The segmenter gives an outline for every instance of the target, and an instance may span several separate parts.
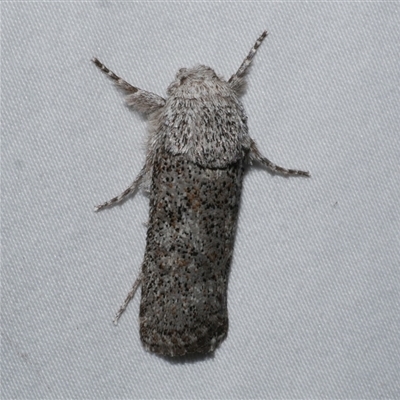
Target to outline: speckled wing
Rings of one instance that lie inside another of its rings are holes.
[[[241,159],[223,169],[208,169],[193,163],[184,155],[172,155],[164,149],[159,149],[154,163],[150,196],[150,216],[145,257],[143,267],[142,295],[140,309],[140,333],[142,342],[147,349],[156,353],[172,356],[213,351],[226,336],[228,328],[227,297],[227,284],[237,222],[245,159]]]

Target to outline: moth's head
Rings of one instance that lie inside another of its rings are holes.
[[[187,98],[197,98],[219,95],[225,96],[230,94],[230,88],[227,82],[221,77],[216,74],[214,70],[209,67],[202,65],[191,68],[181,68],[177,73],[174,81],[168,86],[167,93],[169,96],[173,96]]]

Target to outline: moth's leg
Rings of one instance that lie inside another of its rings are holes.
[[[137,177],[127,189],[117,196],[106,202],[100,205],[96,206],[95,206],[94,210],[95,212],[107,207],[115,204],[118,203],[126,197],[137,190],[137,189],[142,182],[144,177],[146,173],[146,166],[144,166]]]
[[[252,161],[254,160],[265,166],[274,172],[278,172],[283,174],[286,175],[295,175],[310,176],[310,173],[308,171],[304,171],[291,169],[287,169],[279,166],[275,164],[262,155],[258,149],[254,141],[252,141],[250,150],[250,158]]]
[[[140,285],[142,280],[142,272],[135,281],[124,302],[116,314],[114,319],[113,321],[115,325],[117,325],[119,319],[122,314],[126,309],[129,303],[134,296],[135,293],[137,289]]]
[[[126,101],[128,105],[145,114],[151,113],[164,106],[166,101],[162,97],[155,94],[136,87],[130,84],[121,78],[108,68],[96,58],[93,58],[92,61],[100,70],[106,74],[114,81],[118,88],[122,89],[127,95],[126,97]]]

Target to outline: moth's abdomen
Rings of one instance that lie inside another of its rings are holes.
[[[182,155],[172,155],[164,151],[159,151],[155,160],[150,198],[150,217],[145,257],[143,267],[142,296],[140,310],[140,331],[142,341],[147,349],[156,353],[173,356],[189,353],[205,353],[213,350],[226,337],[228,326],[227,301],[227,282],[234,241],[242,181],[244,160],[240,160],[224,169],[208,169],[192,163]]]

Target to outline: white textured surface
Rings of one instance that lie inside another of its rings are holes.
[[[2,5],[1,78],[2,340],[2,398],[375,398],[400,398],[400,210],[400,129],[399,104],[400,6],[394,3],[310,4],[279,3],[199,4],[179,3],[10,3]],[[282,166],[311,170],[312,178],[284,178],[254,166],[246,175],[235,252],[229,286],[230,333],[213,357],[170,361],[144,352],[138,336],[138,296],[134,300],[116,328],[111,321],[140,268],[145,244],[147,199],[141,194],[114,208],[95,214],[93,207],[123,190],[139,171],[144,160],[145,120],[127,109],[118,91],[89,61],[94,55],[131,83],[162,95],[178,68],[203,62],[227,78],[236,70],[263,29],[271,31],[256,57],[244,102],[249,118],[250,133],[266,156]]]

